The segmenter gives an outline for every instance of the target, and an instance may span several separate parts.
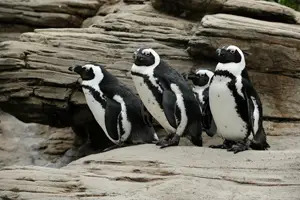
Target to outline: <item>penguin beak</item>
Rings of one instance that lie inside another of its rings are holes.
[[[216,51],[216,55],[219,56],[221,55],[221,49],[219,47]]]
[[[137,57],[137,52],[134,52],[133,55],[133,59],[136,60],[138,56]]]
[[[82,71],[82,66],[78,65],[74,66],[76,67],[69,67],[68,70],[71,71],[76,72],[74,73],[80,74]]]

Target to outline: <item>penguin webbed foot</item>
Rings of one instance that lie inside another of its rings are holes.
[[[158,142],[155,144],[161,147],[159,148],[165,148],[171,146],[176,146],[178,145],[180,140],[180,136],[179,136],[176,134],[173,134],[169,135]]]
[[[237,143],[230,148],[226,150],[229,151],[230,151],[234,153],[235,154],[240,152],[245,151],[249,149],[249,144],[248,144],[244,142],[239,142]]]

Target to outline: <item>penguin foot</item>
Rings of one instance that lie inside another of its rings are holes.
[[[156,142],[157,147],[158,146],[161,146],[165,143],[172,139],[173,138],[175,134],[173,133],[174,134],[169,134],[163,138]]]
[[[231,151],[235,154],[240,152],[245,151],[249,149],[248,145],[243,143],[237,143],[237,144],[232,146],[231,148],[227,149],[227,151]]]
[[[232,148],[232,146],[236,143],[233,141],[226,140],[222,143],[224,144],[216,145],[212,145],[208,146],[211,148],[220,149],[228,149]]]
[[[159,145],[161,149],[164,148],[172,146],[178,146],[180,139],[180,135],[179,137],[176,133],[172,139],[160,141],[160,145]]]

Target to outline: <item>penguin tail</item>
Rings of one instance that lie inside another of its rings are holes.
[[[137,129],[131,133],[131,137],[130,140],[134,143],[152,143],[157,141],[158,139],[158,138],[153,127],[149,127],[148,125],[144,125],[143,127]]]
[[[194,121],[194,122],[190,124],[187,128],[187,131],[190,139],[193,144],[197,146],[202,146],[202,128],[201,121]]]
[[[270,146],[267,142],[266,134],[263,128],[263,126],[256,134],[250,144],[250,147],[255,150],[268,150],[266,149],[270,148]]]

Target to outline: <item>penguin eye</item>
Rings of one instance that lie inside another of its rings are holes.
[[[230,52],[232,54],[236,53],[234,52],[236,51],[231,49]]]

